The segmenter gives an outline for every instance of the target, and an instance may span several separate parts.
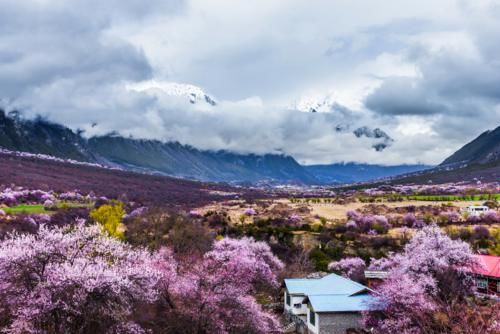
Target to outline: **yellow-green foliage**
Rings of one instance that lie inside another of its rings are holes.
[[[103,205],[98,208],[94,209],[90,212],[90,217],[95,221],[102,225],[105,231],[106,231],[112,236],[122,240],[124,239],[124,226],[122,222],[122,218],[125,214],[122,203],[118,201],[114,201],[110,204]]]
[[[492,255],[500,256],[500,227],[499,229],[498,227],[491,230],[490,231],[491,234],[495,241],[494,242],[492,246],[490,247],[489,252]]]

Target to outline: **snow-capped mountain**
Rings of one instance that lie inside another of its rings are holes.
[[[315,95],[305,96],[298,99],[292,102],[288,107],[289,109],[296,110],[304,112],[327,112],[331,111],[333,107],[337,105],[336,99],[333,94],[329,94],[325,96]]]
[[[151,80],[149,81],[145,81],[127,86],[128,89],[136,91],[145,92],[151,91],[152,92],[159,91],[163,94],[176,97],[186,97],[191,104],[206,104],[212,106],[216,106],[217,104],[216,100],[199,87],[189,84],[184,84],[173,82]]]
[[[358,138],[364,137],[374,139],[373,148],[378,151],[382,151],[389,146],[394,140],[384,131],[379,128],[373,128],[366,126],[361,126],[355,124],[354,116],[352,118],[352,111],[337,102],[334,94],[329,94],[325,96],[320,96],[316,95],[303,97],[290,104],[289,109],[296,110],[303,112],[310,112],[314,113],[321,112],[332,112],[337,117],[339,122],[335,128],[336,132],[346,132],[351,131]]]

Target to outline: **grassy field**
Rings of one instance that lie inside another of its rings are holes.
[[[41,213],[51,213],[55,211],[50,210],[46,210],[42,204],[22,204],[15,206],[1,209],[8,214],[19,214],[24,213],[28,214]],[[80,208],[91,207],[95,204],[91,203],[85,203],[73,202],[66,201],[58,204],[58,208]]]
[[[30,213],[42,213],[46,212],[46,211],[43,205],[38,204],[36,205],[32,205],[22,204],[12,207],[10,207],[2,209],[4,211],[8,214]]]
[[[474,194],[472,195],[388,195],[380,196],[364,197],[360,197],[359,200],[364,203],[375,203],[392,202],[415,201],[425,201],[440,202],[477,201],[500,200],[500,194]]]
[[[405,198],[408,200],[431,201],[479,201],[496,200],[500,200],[500,194],[478,194],[474,195],[420,195],[406,196]]]

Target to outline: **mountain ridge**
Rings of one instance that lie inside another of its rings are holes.
[[[21,119],[17,112],[6,113],[0,109],[0,147],[15,151],[22,151],[45,154],[58,157],[122,168],[128,170],[202,181],[237,183],[259,183],[264,182],[279,183],[324,184],[353,182],[393,175],[397,172],[407,173],[425,167],[419,165],[386,167],[377,165],[349,164],[342,163],[325,166],[302,166],[293,157],[283,154],[241,154],[232,152],[203,150],[176,142],[164,142],[153,140],[126,138],[115,134],[85,138],[81,134],[61,125],[39,118],[32,120]],[[353,169],[349,176],[349,168]]]
[[[500,160],[500,126],[495,129],[486,131],[481,134],[473,140],[463,146],[453,154],[442,162],[441,166],[476,163],[483,164]]]

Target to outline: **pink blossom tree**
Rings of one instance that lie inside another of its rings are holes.
[[[246,208],[244,211],[244,215],[248,216],[252,216],[256,215],[256,213],[255,209],[251,208]]]
[[[352,220],[356,222],[360,220],[362,218],[362,214],[361,214],[355,210],[349,209],[346,214],[348,219],[348,220]]]
[[[357,223],[353,220],[349,220],[348,222],[347,220],[346,226],[345,224],[346,229],[352,231],[352,230],[356,230],[358,227]]]
[[[7,188],[0,192],[0,204],[4,204],[10,206],[15,205],[21,203],[42,203],[47,200],[53,201],[55,198],[51,192],[47,192],[42,190],[29,190],[21,188],[11,189],[13,188]]]
[[[339,272],[343,276],[359,282],[362,282],[364,279],[364,270],[366,269],[366,265],[364,260],[358,257],[348,257],[335,262],[331,262],[328,266],[328,270],[333,270]]]
[[[184,291],[183,298],[177,298],[176,310],[185,317],[190,319],[190,324],[193,328],[193,333],[235,333],[240,332],[267,333],[279,329],[279,324],[276,318],[270,313],[262,309],[253,296],[256,291],[264,286],[274,288],[278,287],[277,273],[283,268],[283,264],[273,255],[268,245],[263,242],[257,242],[250,238],[236,239],[227,238],[214,243],[212,250],[205,254],[200,264],[184,275],[183,280]]]
[[[0,309],[2,329],[11,333],[140,333],[142,329],[131,321],[133,306],[139,302],[151,302],[157,298],[156,286],[161,277],[161,272],[155,268],[156,258],[145,250],[132,248],[126,244],[106,236],[99,226],[86,226],[80,224],[70,227],[50,229],[42,225],[36,234],[12,234],[0,243]]]
[[[365,314],[365,321],[368,326],[373,327],[376,333],[414,333],[449,332],[451,318],[455,316],[451,310],[458,303],[466,304],[466,296],[470,296],[473,291],[470,277],[466,274],[477,263],[468,244],[450,239],[437,226],[427,226],[416,233],[412,239],[406,246],[402,254],[392,255],[386,260],[373,263],[370,267],[374,269],[378,267],[389,271],[389,276],[377,289],[379,296],[372,309],[383,309],[383,312],[373,312]],[[442,314],[443,318],[436,318],[435,314]]]
[[[265,310],[256,300],[256,294],[266,294],[279,287],[277,276],[284,265],[275,257],[266,243],[257,242],[250,238],[236,239],[227,238],[214,243],[211,249],[200,258],[181,259],[177,262],[171,249],[161,248],[153,253],[141,248],[135,248],[104,233],[98,225],[85,226],[82,221],[70,226],[49,228],[42,224],[34,234],[10,234],[0,244],[0,330],[12,333],[140,333],[151,330],[163,333],[267,333],[279,330],[279,323],[272,313]]]

